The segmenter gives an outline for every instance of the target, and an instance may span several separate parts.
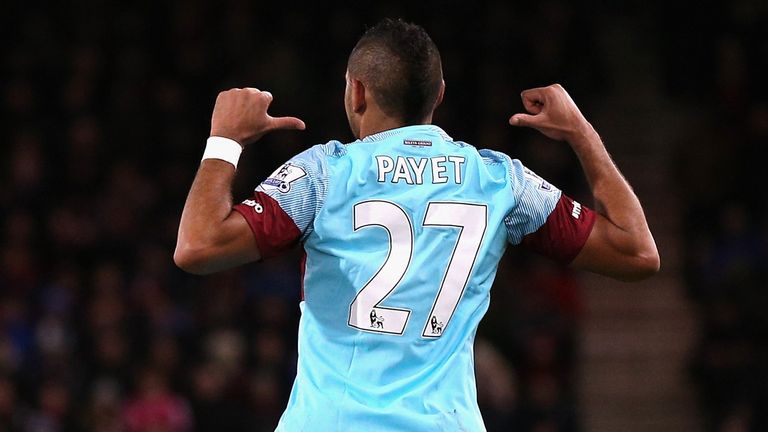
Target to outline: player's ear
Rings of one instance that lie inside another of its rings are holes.
[[[350,77],[351,104],[351,108],[354,113],[358,114],[362,114],[366,109],[367,105],[366,100],[366,96],[367,90],[364,84],[359,80]]]
[[[445,87],[445,81],[441,79],[441,82],[437,98],[434,106],[435,110],[438,106],[440,106],[442,102],[444,97]]]

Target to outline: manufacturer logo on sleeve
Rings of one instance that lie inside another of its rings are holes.
[[[286,163],[269,176],[269,177],[261,183],[261,188],[266,191],[275,189],[282,193],[288,193],[291,189],[291,184],[297,180],[307,175],[305,171],[302,168],[290,163]]]
[[[578,220],[581,214],[582,208],[581,204],[575,201],[573,201],[573,206],[571,215],[574,218]]]
[[[263,213],[263,206],[255,200],[249,199],[244,201],[243,200],[242,204],[249,206],[253,208],[255,212],[260,214]]]

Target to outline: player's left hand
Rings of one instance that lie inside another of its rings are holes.
[[[305,125],[303,121],[294,117],[273,117],[267,114],[267,110],[273,99],[272,93],[252,88],[239,88],[220,92],[216,100],[211,121],[211,136],[218,136],[233,139],[242,146],[255,142],[268,132],[280,129],[290,129],[305,130]]]
[[[534,128],[550,138],[557,140],[564,140],[573,144],[582,137],[594,131],[591,125],[582,114],[572,99],[563,87],[557,83],[546,87],[525,90],[520,94],[525,108],[530,114],[519,113],[514,115],[509,119],[509,123],[514,126],[522,126]]]

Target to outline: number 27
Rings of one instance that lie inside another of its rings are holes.
[[[382,302],[394,291],[408,270],[413,254],[414,235],[411,220],[403,209],[390,201],[369,200],[354,205],[354,230],[375,226],[385,228],[389,237],[389,248],[387,257],[380,268],[358,293],[351,304],[348,324],[357,329],[380,333],[402,335],[411,314],[410,309],[380,306]],[[453,227],[460,230],[440,286],[422,332],[424,338],[439,338],[447,326],[462,296],[477,257],[487,224],[487,210],[486,205],[451,202],[429,202],[422,227]]]

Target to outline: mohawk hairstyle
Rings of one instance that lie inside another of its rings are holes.
[[[396,19],[387,18],[367,30],[349,55],[348,68],[350,76],[363,82],[371,91],[375,100],[384,113],[400,120],[407,124],[419,123],[429,116],[435,107],[442,80],[442,72],[440,54],[435,44],[423,28],[415,24]]]

